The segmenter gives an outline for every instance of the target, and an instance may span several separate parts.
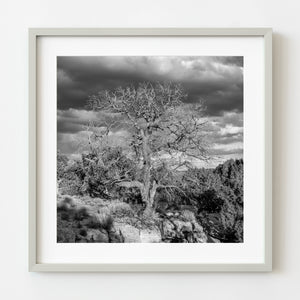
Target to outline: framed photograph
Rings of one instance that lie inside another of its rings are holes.
[[[201,29],[197,28],[127,29],[29,29],[29,125],[30,129],[29,220],[29,271],[76,272],[127,272],[272,271],[272,64],[272,30],[268,28],[223,28]]]

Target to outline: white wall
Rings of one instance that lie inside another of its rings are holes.
[[[0,299],[84,299],[84,297],[95,297],[103,299],[198,299],[204,297],[208,299],[297,299],[299,293],[300,263],[300,227],[299,220],[300,202],[298,190],[299,173],[300,133],[299,121],[300,97],[299,81],[300,75],[300,23],[299,18],[300,2],[296,0],[229,0],[225,1],[209,0],[204,1],[180,0],[128,0],[124,1],[76,0],[34,0],[18,1],[12,0],[0,2],[0,21],[1,41],[0,54],[1,148],[1,196],[0,207],[1,219],[0,274]],[[274,159],[274,213],[274,271],[270,274],[37,274],[27,272],[27,139],[28,134],[27,121],[28,64],[27,59],[27,27],[146,27],[261,27],[266,26],[274,28],[274,143],[273,147]]]

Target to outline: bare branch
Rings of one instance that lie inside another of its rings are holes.
[[[143,189],[144,188],[144,184],[138,181],[131,181],[123,180],[125,181],[118,182],[115,184],[121,187],[131,188],[135,187],[141,189]]]

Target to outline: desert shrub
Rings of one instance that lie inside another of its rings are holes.
[[[125,178],[129,180],[133,180],[135,173],[135,166],[134,162],[125,156],[122,151],[121,147],[106,147],[100,156],[98,153],[82,154],[82,161],[84,168],[85,176],[83,182],[83,191],[93,197],[99,197],[109,199],[118,195],[116,187],[115,188],[114,183],[121,179]]]
[[[68,222],[68,220],[63,220],[65,219],[61,218],[61,214],[59,214],[57,218],[57,242],[62,243],[74,243],[75,241],[76,235],[74,230],[72,226],[72,223]]]
[[[68,209],[66,210],[61,212],[60,214],[60,218],[65,221],[72,221],[74,215],[70,209]]]
[[[79,234],[84,237],[88,236],[87,235],[87,230],[84,228],[83,228],[79,230]]]
[[[74,243],[75,241],[75,237],[76,237],[75,233],[72,228],[68,227],[58,227],[57,232],[57,242],[60,243]]]
[[[75,207],[76,203],[74,199],[72,197],[68,196],[64,196],[62,200],[57,203],[57,210],[60,211],[67,211],[74,207]]]
[[[79,205],[83,202],[76,199],[76,202],[71,196],[66,196],[64,199],[57,203],[57,241],[62,243],[93,242],[122,242],[122,240],[119,236],[119,233],[115,231],[113,225],[114,221],[111,212],[112,208],[116,212],[128,212],[130,208],[128,204],[119,202],[114,203],[113,207],[109,208],[110,202],[101,200],[101,204],[105,204],[105,206],[101,207],[86,205]],[[94,204],[95,199],[92,199]]]
[[[71,208],[70,207],[69,205],[64,203],[62,201],[58,203],[57,206],[57,211],[60,212],[67,211]]]
[[[124,155],[120,147],[106,147],[100,154],[96,152],[90,153],[83,153],[80,161],[69,162],[65,164],[63,159],[58,160],[57,168],[59,169],[59,187],[62,194],[79,195],[88,195],[92,197],[98,197],[106,199],[110,199],[119,196],[119,192],[114,183],[121,179],[125,178],[131,181],[134,177],[136,172],[135,163]]]
[[[63,203],[70,206],[70,207],[74,207],[76,204],[75,200],[71,197],[69,196],[65,196],[62,202]]]
[[[243,160],[230,160],[213,169],[191,169],[185,172],[182,178],[181,188],[185,190],[185,193],[188,197],[190,202],[198,213],[197,216],[198,221],[204,226],[207,233],[223,242],[243,242]],[[182,202],[187,200],[183,199]]]
[[[63,177],[66,170],[68,164],[68,160],[67,156],[66,156],[62,154],[58,151],[57,154],[57,178],[59,179]]]
[[[118,197],[118,198],[122,200],[122,202],[125,202],[131,205],[138,205],[143,203],[142,201],[142,197],[139,189],[135,188],[130,188],[118,187],[116,190]]]
[[[107,216],[103,219],[101,224],[103,229],[105,229],[107,231],[111,231],[112,227],[113,227],[113,223],[114,221],[112,216],[110,215],[105,215]]]
[[[231,203],[227,201],[224,205],[222,209],[221,218],[222,227],[223,229],[220,234],[224,236],[222,238],[224,242],[229,242],[233,243],[238,242],[242,242],[243,240],[243,215],[241,215],[239,210],[236,208],[237,204]]]
[[[83,177],[83,173],[82,167],[79,162],[74,162],[73,164],[67,167],[58,182],[61,194],[76,195],[80,195],[83,193],[82,189]]]
[[[78,207],[75,211],[74,215],[74,219],[80,221],[90,216],[91,214],[91,209],[85,206],[80,206],[82,207]]]
[[[220,212],[224,203],[224,200],[218,196],[217,192],[213,189],[210,189],[206,191],[199,195],[197,201],[198,211],[205,211],[209,213],[216,213]]]

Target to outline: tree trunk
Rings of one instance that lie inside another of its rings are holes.
[[[148,216],[149,217],[153,214],[154,210],[154,200],[156,192],[158,186],[156,182],[154,181],[152,182],[152,186],[149,190],[149,196],[146,203],[146,207],[144,211],[144,216]]]
[[[144,215],[150,216],[153,212],[153,204],[157,186],[156,182],[151,183],[151,151],[149,147],[149,143],[148,132],[147,130],[142,130],[141,132],[143,144],[142,152],[143,158],[143,164],[144,164],[143,168],[144,174],[143,179],[144,185],[142,193],[142,197],[143,201],[146,205],[145,212],[144,210]]]
[[[143,203],[146,205],[143,215],[150,217],[153,213],[154,209],[153,207],[155,195],[158,187],[158,183],[155,180],[151,182],[151,170],[152,166],[151,161],[151,150],[149,146],[149,132],[146,130],[141,130],[140,133],[142,137],[142,146],[143,168],[143,182],[135,181],[122,181],[116,184],[119,186],[127,187],[128,188],[132,187],[136,187],[140,190]]]

